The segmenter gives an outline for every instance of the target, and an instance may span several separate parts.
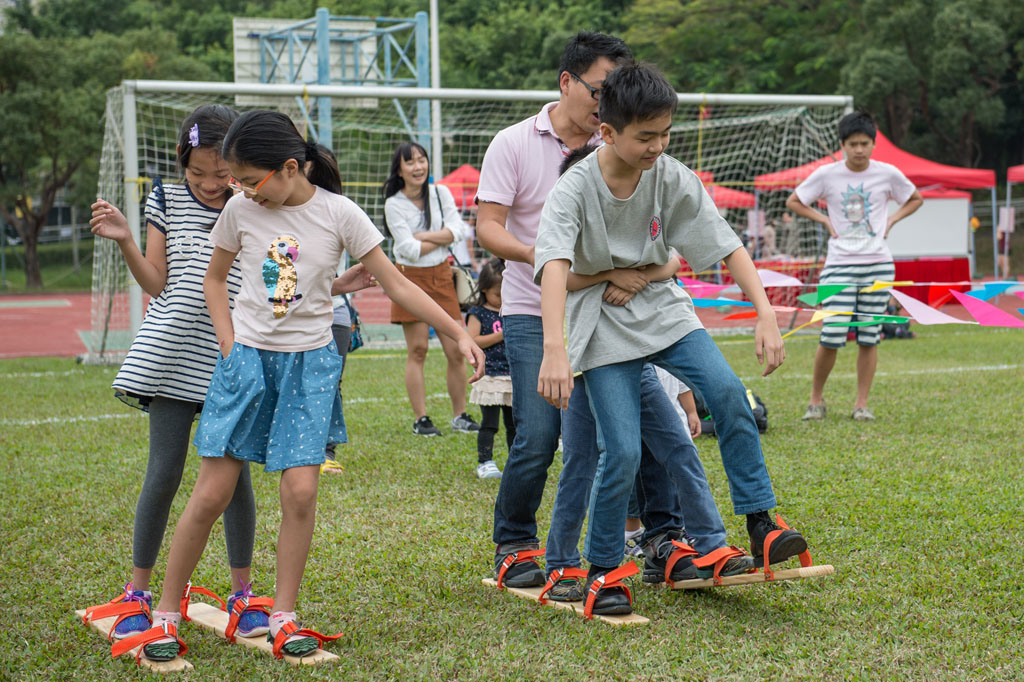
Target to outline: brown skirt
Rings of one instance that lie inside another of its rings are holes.
[[[461,314],[455,290],[450,266],[446,262],[432,267],[415,267],[396,264],[397,269],[409,280],[425,292],[451,316],[453,320],[461,321]],[[417,322],[422,321],[393,301],[391,305],[391,323],[397,323]]]

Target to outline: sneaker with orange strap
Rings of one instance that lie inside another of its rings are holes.
[[[251,591],[251,582],[227,599],[227,610],[229,614],[228,624],[225,632],[225,638],[234,643],[235,634],[242,637],[253,637],[267,634],[269,630],[269,623],[270,611],[275,601],[271,598],[254,596]]]
[[[672,588],[676,581],[711,578],[719,585],[721,577],[742,574],[755,570],[755,563],[753,558],[737,547],[720,547],[702,556],[692,546],[692,540],[681,531],[673,530],[657,536],[645,545],[645,564],[643,581],[647,583],[656,583],[665,582]]]
[[[277,612],[270,617],[270,630],[267,635],[267,641],[273,644],[272,652],[275,658],[281,659],[285,655],[297,657],[304,657],[310,655],[323,648],[323,644],[336,640],[344,635],[340,633],[328,636],[311,629],[299,627],[296,622],[294,613],[287,613]],[[276,623],[283,619],[284,621],[274,633]]]
[[[795,556],[799,556],[807,551],[807,542],[799,532],[788,527],[778,514],[774,522],[766,510],[747,515],[747,528],[751,544],[751,549],[754,559],[760,561],[766,554],[767,547],[767,564],[776,564]]]
[[[130,582],[125,585],[123,594],[116,597],[107,603],[87,608],[83,617],[83,623],[87,624],[91,621],[112,617],[116,617],[114,624],[108,634],[108,639],[122,639],[145,632],[150,629],[152,598],[149,591],[133,590],[133,584]]]
[[[160,662],[170,661],[179,656],[184,656],[188,649],[184,642],[179,639],[177,630],[181,614],[165,612],[154,612],[154,626],[144,632],[116,642],[111,649],[112,657],[116,657],[128,652],[137,647],[136,662],[141,664],[141,657],[145,656],[148,660]]]
[[[539,543],[512,543],[497,546],[494,562],[495,579],[500,590],[506,587],[524,588],[541,586],[545,584],[545,574],[534,558],[544,555],[544,550],[539,547]]]
[[[624,584],[622,580],[639,572],[637,565],[630,561],[614,569],[588,576],[585,585],[585,594],[584,617],[591,620],[594,615],[627,615],[632,613],[632,596],[629,587]]]

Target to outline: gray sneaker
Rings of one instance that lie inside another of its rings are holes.
[[[503,563],[507,560],[509,564],[502,583],[509,587],[539,587],[545,585],[546,577],[544,572],[533,558],[514,556],[521,552],[539,549],[539,543],[533,542],[521,542],[502,545],[497,546],[494,561],[494,576],[497,581]]]
[[[823,420],[826,415],[826,406],[823,404],[819,405],[813,405],[808,405],[807,410],[801,419],[804,421]]]
[[[851,415],[853,420],[862,422],[875,421],[875,416],[867,406],[855,409]]]
[[[480,426],[468,413],[464,412],[451,420],[451,428],[453,431],[465,433],[475,433],[480,430]]]

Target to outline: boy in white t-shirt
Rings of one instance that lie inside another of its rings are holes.
[[[838,129],[845,162],[825,165],[814,171],[787,199],[786,207],[794,213],[822,224],[830,233],[827,255],[819,280],[820,284],[837,283],[855,283],[828,300],[828,308],[856,313],[850,320],[884,314],[889,297],[888,290],[866,293],[859,291],[877,280],[892,280],[894,276],[893,256],[885,240],[895,223],[916,211],[923,202],[921,195],[901,171],[891,164],[871,160],[877,129],[871,117],[863,112],[854,112],[841,118]],[[838,349],[845,345],[848,327],[825,325],[815,356],[810,403],[802,420],[819,420],[825,417],[824,386],[835,363]],[[868,396],[877,365],[877,348],[880,338],[880,324],[856,327],[859,350],[857,364],[857,393],[852,418],[859,421],[871,421],[876,418],[867,406]],[[812,207],[817,200],[825,200],[829,209],[827,215]],[[890,216],[887,212],[889,198],[902,206]]]

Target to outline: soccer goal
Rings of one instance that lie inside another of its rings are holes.
[[[156,81],[129,81],[107,92],[105,131],[97,195],[122,208],[140,244],[144,243],[143,207],[154,180],[179,181],[182,175],[176,164],[175,147],[180,123],[196,106],[217,102],[237,109],[270,108],[288,113],[308,138],[317,139],[318,103],[330,98],[330,144],[337,157],[346,193],[380,225],[384,207],[380,190],[397,144],[413,138],[443,158],[430,160],[435,181],[466,165],[478,170],[488,145],[498,131],[539,111],[544,103],[557,101],[557,91],[466,90],[393,87],[289,85]],[[668,152],[699,173],[726,219],[748,239],[761,239],[767,225],[781,218],[785,192],[754,192],[754,176],[807,163],[839,148],[835,124],[852,106],[852,98],[840,96],[681,95]],[[117,245],[108,240],[96,239],[92,289],[92,325],[86,362],[116,362],[122,357],[143,317],[143,294],[129,274]],[[777,255],[795,263],[818,260],[824,240],[814,226],[794,223],[775,234]],[[460,180],[450,186],[460,206],[468,211],[476,191],[473,181]],[[439,103],[440,119],[424,126],[424,105]],[[441,138],[433,145],[432,134]]]

